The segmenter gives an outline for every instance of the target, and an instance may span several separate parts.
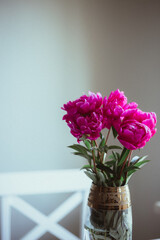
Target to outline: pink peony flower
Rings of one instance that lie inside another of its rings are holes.
[[[155,129],[155,128],[157,121],[156,113],[152,112],[144,112],[139,109],[138,108],[134,115],[135,119],[140,122],[144,124],[150,128],[151,133],[151,137],[156,133],[157,129]]]
[[[78,99],[74,101],[70,101],[61,108],[66,111],[67,111],[67,114],[63,116],[63,120],[65,120],[70,128],[71,130],[71,134],[75,137],[76,137],[79,142],[81,138],[81,137],[85,135],[85,137],[91,140],[95,140],[101,135],[99,135],[102,129],[102,119],[103,119],[101,106],[102,104],[102,97],[100,93],[94,94],[96,93],[89,92],[89,96],[84,95],[82,96]]]
[[[156,118],[156,114],[152,112],[144,112],[139,109],[135,110],[137,111],[125,111],[122,115],[123,119],[118,132],[119,135],[118,138],[122,145],[128,149],[133,150],[144,147],[145,145],[156,132],[155,126],[157,121]]]
[[[134,112],[138,105],[134,102],[127,104],[127,97],[125,96],[123,90],[121,93],[119,89],[115,90],[117,91],[112,91],[107,100],[107,97],[104,98],[103,103],[103,128],[107,127],[109,130],[112,125],[118,132],[119,127],[121,123],[121,117],[125,110],[127,112],[125,113],[132,111]]]

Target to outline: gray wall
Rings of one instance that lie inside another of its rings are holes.
[[[160,1],[141,1],[113,1],[86,1],[84,8],[86,27],[86,36],[88,40],[89,53],[91,57],[92,71],[92,77],[95,91],[99,91],[106,95],[110,94],[110,91],[118,88],[124,91],[129,101],[136,101],[141,109],[145,111],[155,111],[157,114],[158,122],[157,126],[158,130],[155,136],[139,154],[138,150],[135,154],[149,155],[151,162],[133,176],[130,182],[131,195],[133,206],[133,218],[134,222],[133,235],[133,240],[146,240],[160,237],[160,215],[156,215],[153,210],[155,201],[160,200],[160,174],[159,145],[160,139],[159,135],[160,99],[160,10]]]
[[[108,95],[110,91],[118,88],[124,91],[130,101],[137,101],[144,111],[156,111],[159,119],[160,106],[159,102],[160,76],[160,2],[155,0],[120,0],[98,0],[86,0],[18,1],[0,0],[0,108],[1,112],[0,125],[0,142],[1,172],[40,170],[82,167],[83,161],[71,155],[66,146],[75,142],[74,138],[69,134],[69,130],[61,120],[63,113],[60,109],[64,102],[74,99],[90,90]],[[158,132],[155,136],[140,153],[147,154],[152,161],[134,176],[130,182],[130,186],[133,205],[134,233],[134,240],[146,240],[160,236],[160,215],[156,215],[153,210],[154,202],[160,199],[159,183],[160,179],[159,174],[160,167],[159,158],[159,125]],[[53,198],[39,196],[40,202],[30,197],[28,201],[34,202],[47,213],[52,208]],[[19,224],[15,225],[14,239],[17,240],[26,225],[25,221],[19,229]],[[75,224],[72,231],[78,231]],[[16,215],[17,219],[22,223],[22,219]],[[76,218],[73,213],[72,218]]]
[[[64,113],[60,108],[64,103],[79,96],[84,92],[88,92],[92,85],[89,66],[89,61],[87,51],[87,44],[84,33],[82,21],[81,6],[79,8],[79,2],[73,0],[65,1],[33,1],[5,0],[0,2],[0,113],[0,157],[1,161],[0,168],[0,172],[26,171],[35,170],[46,170],[70,168],[80,168],[84,161],[74,157],[66,147],[76,141],[70,134],[65,122],[61,121]],[[56,196],[41,196],[25,197],[26,200],[33,203],[38,209],[47,214],[65,198],[61,195]],[[13,209],[12,228],[13,240],[18,240],[29,229],[35,225]],[[78,234],[78,218],[79,214],[75,211],[70,217],[65,219],[62,224],[66,226],[74,232]],[[51,239],[51,235],[47,235],[41,239]]]
[[[66,146],[69,142],[74,141],[65,125],[61,120],[64,113],[60,108],[65,102],[78,96],[87,91],[91,87],[90,78],[90,69],[88,68],[89,62],[83,27],[81,23],[81,18],[79,6],[76,1],[20,1],[0,1],[0,63],[1,70],[0,73],[0,97],[1,117],[0,132],[1,130],[0,145],[1,149],[0,156],[3,160],[1,166],[1,171],[10,171],[46,169],[51,168],[76,167],[77,163],[71,160],[73,156],[66,150]]]

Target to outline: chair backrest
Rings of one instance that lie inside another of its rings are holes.
[[[67,170],[41,171],[28,172],[6,173],[0,173],[0,195],[2,198],[1,221],[1,240],[11,240],[11,208],[15,208],[24,215],[37,224],[34,228],[25,235],[21,240],[36,240],[43,236],[47,231],[61,240],[79,240],[79,238],[57,223],[61,220],[82,202],[81,227],[80,225],[81,233],[80,239],[84,238],[83,237],[83,229],[85,209],[86,199],[91,182],[88,178],[84,176],[84,173],[77,169]],[[25,201],[19,196],[27,195],[44,194],[48,194],[50,193],[72,193],[72,195],[68,198],[57,208],[51,213],[47,216]],[[64,179],[61,181],[57,181],[57,179]],[[51,184],[55,182],[57,184]]]

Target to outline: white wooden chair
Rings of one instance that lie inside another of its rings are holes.
[[[0,173],[0,195],[2,199],[1,220],[1,240],[11,240],[11,208],[15,208],[24,215],[37,224],[33,229],[24,236],[21,240],[36,240],[43,236],[47,231],[61,240],[79,240],[79,238],[57,223],[61,220],[82,202],[81,226],[81,235],[80,239],[83,239],[84,207],[86,203],[86,198],[91,183],[84,173],[77,169],[72,170],[41,171],[29,172],[5,173]],[[67,199],[57,208],[51,213],[47,216],[42,213],[31,205],[22,199],[20,196],[27,195],[43,194],[54,193],[63,193],[72,193],[72,195]],[[66,179],[61,182],[56,179]],[[51,184],[55,182],[57,184]]]

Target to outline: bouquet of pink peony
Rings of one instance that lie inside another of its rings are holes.
[[[127,97],[118,89],[115,91],[111,92],[108,98],[105,95],[104,99],[100,93],[94,94],[96,93],[89,92],[89,96],[84,95],[74,101],[70,101],[61,108],[67,112],[63,117],[70,129],[72,135],[77,138],[78,143],[70,146],[75,152],[73,154],[83,157],[87,159],[88,163],[81,168],[85,170],[86,175],[97,185],[114,187],[112,186],[122,186],[128,183],[128,181],[134,172],[135,172],[148,162],[146,159],[147,156],[138,156],[132,157],[133,150],[139,149],[143,148],[146,144],[156,132],[156,114],[153,112],[144,112],[138,108],[138,106],[136,102],[127,103]],[[114,138],[119,140],[120,144],[116,145],[108,145],[109,136],[112,131]],[[105,138],[104,133],[105,129],[109,130],[108,131]]]
[[[109,97],[102,98],[101,94],[89,92],[89,96],[84,95],[74,101],[70,101],[61,108],[67,112],[63,117],[70,129],[71,134],[76,137],[78,143],[68,147],[74,150],[73,154],[86,158],[89,163],[82,167],[86,175],[92,180],[92,184],[89,195],[87,208],[88,214],[84,225],[85,233],[85,240],[132,240],[132,216],[131,205],[128,182],[133,173],[135,172],[148,162],[146,159],[147,156],[136,156],[132,157],[133,150],[139,149],[143,148],[146,144],[156,132],[156,114],[153,112],[144,112],[140,110],[136,102],[127,103],[127,97],[119,89],[110,93]],[[118,144],[109,145],[109,135],[112,133]]]

